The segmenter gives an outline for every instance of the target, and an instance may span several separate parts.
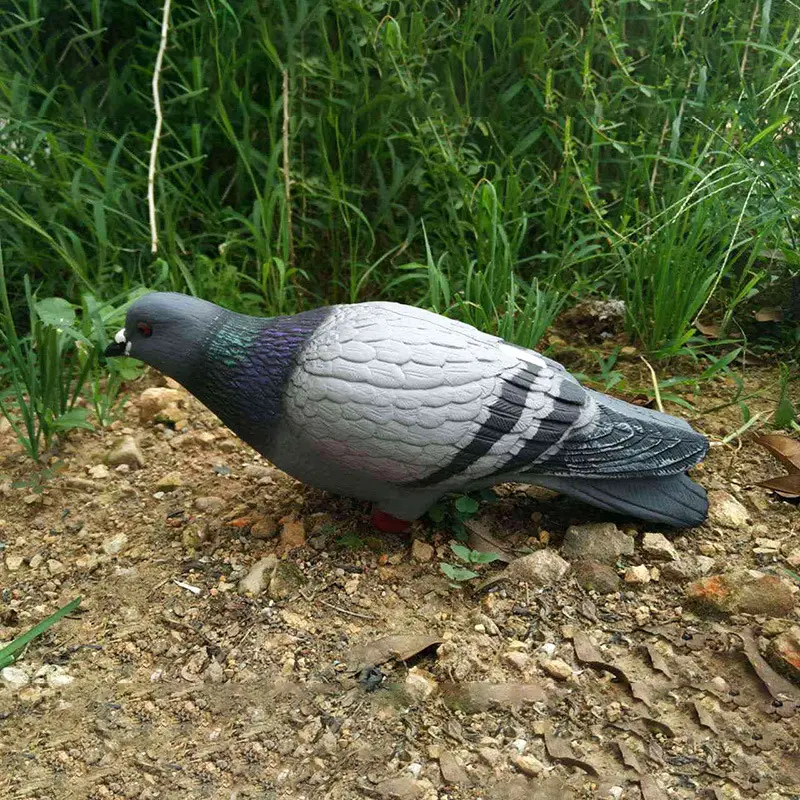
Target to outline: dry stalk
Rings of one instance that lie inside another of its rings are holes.
[[[150,159],[149,163],[147,196],[151,237],[151,251],[154,255],[158,250],[158,235],[156,217],[155,192],[155,176],[157,165],[158,146],[163,124],[163,114],[159,86],[164,57],[167,45],[171,4],[171,0],[164,0],[161,29],[161,36],[152,79],[152,90],[156,120],[150,152]]]

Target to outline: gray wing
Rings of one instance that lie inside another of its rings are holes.
[[[315,333],[300,356],[287,388],[285,411],[287,423],[314,448],[325,461],[385,482],[419,488],[443,485],[444,490],[490,477],[531,472],[562,475],[659,474],[653,470],[664,469],[672,443],[664,441],[663,430],[655,437],[647,423],[625,419],[619,412],[603,407],[555,362],[449,319],[416,308],[390,303],[368,303],[337,307]]]

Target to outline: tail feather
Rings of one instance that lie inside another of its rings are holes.
[[[693,429],[686,420],[655,410],[635,405],[626,401],[589,389],[585,390],[601,405],[611,409],[624,416],[633,418],[641,421],[654,423],[694,433]]]
[[[684,473],[678,475],[631,479],[580,479],[564,477],[536,476],[536,483],[606,510],[653,522],[666,524],[676,527],[695,527],[706,519],[708,509],[707,492]]]

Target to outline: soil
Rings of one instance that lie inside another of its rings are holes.
[[[689,579],[667,579],[665,565],[643,552],[641,535],[658,528],[628,520],[612,520],[637,539],[635,551],[611,566],[619,574],[644,563],[653,580],[602,594],[580,588],[573,571],[545,588],[515,580],[486,581],[502,572],[502,562],[476,567],[481,578],[453,586],[438,562],[455,563],[450,525],[423,520],[401,535],[376,534],[364,505],[304,487],[266,463],[189,396],[182,397],[185,420],[140,422],[137,399],[144,388],[164,382],[154,373],[127,388],[132,399],[110,429],[73,432],[52,462],[61,464],[38,485],[10,430],[0,434],[0,642],[7,643],[78,595],[81,607],[29,646],[18,664],[32,679],[19,690],[0,685],[0,796],[7,798],[451,798],[800,798],[800,713],[784,715],[742,654],[741,632],[753,629],[759,647],[800,618],[796,608],[783,620],[742,614],[712,618],[695,615],[685,601]],[[786,555],[800,546],[800,515],[797,506],[752,485],[783,470],[750,436],[722,445],[719,440],[742,425],[736,405],[691,419],[717,443],[695,475],[708,489],[728,492],[746,505],[750,519],[736,528],[708,523],[689,532],[662,530],[682,556],[701,554],[714,559],[713,573],[742,568],[798,577],[786,567]],[[513,556],[545,547],[557,550],[569,525],[613,519],[601,511],[524,487],[505,486],[479,512],[478,522]],[[135,436],[146,460],[143,469],[98,468],[121,435]],[[747,378],[751,413],[774,408],[775,370],[755,369]],[[258,594],[241,590],[238,582],[270,554],[278,558],[276,578]],[[706,409],[725,404],[732,386],[720,378],[692,399]],[[576,655],[585,633],[615,674]],[[46,664],[53,673],[74,680],[48,683]],[[763,539],[780,540],[777,548],[758,546]],[[418,636],[381,643],[383,636]]]

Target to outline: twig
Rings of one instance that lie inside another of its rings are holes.
[[[339,607],[324,600],[320,599],[319,602],[324,605],[340,613],[367,620],[375,620],[376,617],[355,612]]]
[[[642,356],[640,356],[641,360],[645,363],[650,372],[654,390],[656,405],[659,412],[664,413],[664,410],[661,398],[660,391],[656,374],[653,368],[647,360]]]
[[[163,115],[160,96],[159,85],[165,52],[167,45],[171,0],[164,0],[161,30],[161,38],[155,64],[152,82],[152,89],[156,119],[150,153],[150,159],[148,173],[148,186],[147,193],[151,239],[151,251],[154,255],[158,249],[158,236],[156,220],[155,193],[155,175],[157,162],[158,146],[163,123]]]
[[[200,588],[178,580],[173,578],[172,581],[175,585],[192,593],[199,596],[202,592]]]
[[[288,242],[288,254],[289,266],[293,265],[294,259],[292,229],[291,190],[291,184],[289,158],[289,95],[290,89],[288,69],[283,69],[283,88],[282,92],[283,106],[283,123],[282,127],[283,155],[284,197],[286,211],[286,219]]]
[[[721,445],[727,445],[734,439],[740,439],[742,434],[761,420],[768,412],[766,411],[761,411],[754,415],[745,423],[736,430],[730,433],[721,440]]]

